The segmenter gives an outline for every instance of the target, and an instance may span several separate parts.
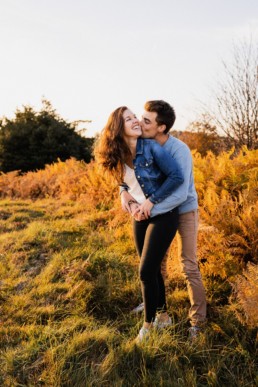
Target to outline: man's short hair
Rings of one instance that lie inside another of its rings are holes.
[[[168,133],[174,124],[176,117],[174,109],[171,105],[166,102],[162,100],[153,100],[151,101],[147,101],[144,106],[144,109],[149,112],[156,112],[157,114],[156,121],[159,126],[161,125],[165,125],[167,127],[164,131],[165,134]]]

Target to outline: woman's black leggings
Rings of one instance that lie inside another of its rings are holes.
[[[138,254],[141,257],[139,270],[144,304],[145,320],[147,322],[153,322],[157,311],[166,311],[166,302],[164,281],[160,269],[161,263],[176,233],[178,226],[178,208],[171,211],[142,221],[133,221],[133,229],[135,242]]]

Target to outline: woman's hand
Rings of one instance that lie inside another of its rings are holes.
[[[131,213],[131,206],[129,202],[135,201],[134,200],[134,198],[125,190],[121,192],[120,198],[121,196],[121,201],[122,209],[127,212]]]
[[[144,219],[145,219],[149,218],[151,213],[151,209],[153,208],[154,204],[148,199],[138,207],[137,212],[137,213],[141,215],[141,216],[144,215]],[[137,218],[136,220],[138,220]],[[142,220],[141,218],[140,220]]]
[[[132,218],[133,216],[135,220],[138,221],[144,220],[145,218],[144,214],[141,213],[139,209],[140,208],[140,204],[138,203],[132,203],[131,206],[131,212]]]
[[[139,213],[139,210],[138,210],[140,206],[140,204],[139,203],[135,201],[136,202],[131,202],[130,205],[130,213],[134,218],[135,216],[135,215]]]

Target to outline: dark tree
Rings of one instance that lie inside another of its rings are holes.
[[[63,161],[71,157],[88,162],[91,160],[91,148],[93,143],[93,139],[83,137],[76,133],[76,124],[68,123],[57,114],[49,101],[43,100],[43,106],[40,112],[36,112],[31,106],[26,106],[21,110],[17,110],[15,114],[15,118],[12,120],[4,118],[0,121],[0,171],[7,172],[14,170],[27,171],[41,169],[47,164],[53,163],[59,159]]]

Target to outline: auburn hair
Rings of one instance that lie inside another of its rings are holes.
[[[123,106],[118,108],[111,113],[105,126],[101,132],[99,137],[94,148],[94,152],[95,158],[97,162],[104,170],[108,172],[115,177],[118,183],[122,183],[124,175],[124,166],[127,159],[132,157],[131,152],[123,137],[124,131],[124,119],[123,115],[124,111],[129,109],[125,106]]]

